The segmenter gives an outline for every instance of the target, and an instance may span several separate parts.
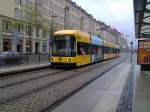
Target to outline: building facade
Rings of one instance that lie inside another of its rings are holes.
[[[42,30],[41,30],[43,26],[42,23],[41,18],[38,18],[39,14],[39,13],[36,9],[36,2],[33,0],[4,0],[6,1],[1,1],[0,6],[0,32],[0,51],[16,51],[22,53],[48,53],[48,46],[49,44],[48,37],[42,36]]]
[[[106,25],[105,23],[98,21],[95,19],[83,9],[70,0],[2,0],[4,1],[0,1],[0,50],[1,52],[6,51],[10,51],[8,50],[24,53],[49,53],[49,39],[53,34],[55,31],[65,29],[70,29],[79,30],[93,34],[98,35],[102,38],[111,42],[116,43],[120,45],[122,41],[117,41],[122,38],[117,36],[116,35],[111,27]]]

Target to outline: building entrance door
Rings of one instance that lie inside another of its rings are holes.
[[[38,54],[39,52],[39,44],[40,46],[39,42],[36,42],[35,45],[35,53]]]
[[[11,51],[12,49],[12,43],[10,39],[3,39],[3,51]]]
[[[22,50],[22,40],[18,40],[17,45],[17,52],[20,52],[21,54]]]

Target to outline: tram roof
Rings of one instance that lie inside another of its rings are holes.
[[[109,47],[109,45],[108,41],[104,40],[103,41],[105,47]]]
[[[150,0],[134,0],[134,12],[135,26],[135,30],[136,38],[150,38]]]
[[[75,35],[82,36],[86,38],[86,37],[89,38],[90,38],[90,35],[88,33],[80,31],[81,30],[61,30],[56,32],[55,31],[54,35]]]

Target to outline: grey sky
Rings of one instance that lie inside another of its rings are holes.
[[[130,35],[130,39],[132,37],[133,39],[134,35],[134,23],[133,6],[133,1],[131,0],[72,0],[75,2],[89,13],[93,15],[97,20],[100,20],[104,22],[108,25],[110,25],[115,28],[119,31],[124,34]]]

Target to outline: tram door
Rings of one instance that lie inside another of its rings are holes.
[[[78,42],[77,45],[77,58],[76,56],[77,60],[77,66],[88,64],[91,62],[90,51],[90,45],[88,43]]]
[[[91,55],[92,63],[100,61],[102,57],[102,52],[101,47],[96,45],[92,45],[91,51]]]

